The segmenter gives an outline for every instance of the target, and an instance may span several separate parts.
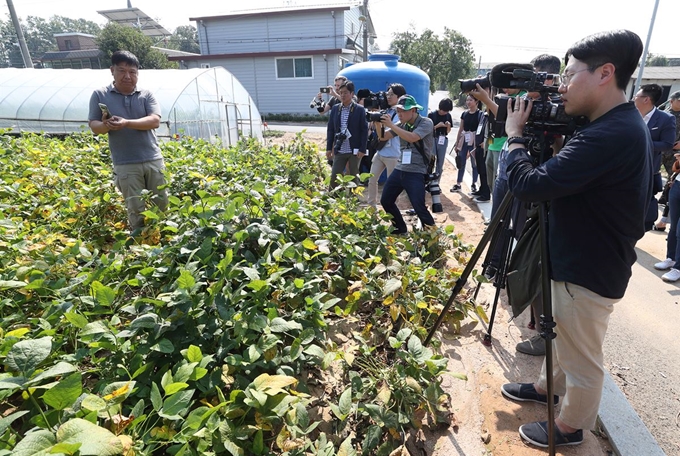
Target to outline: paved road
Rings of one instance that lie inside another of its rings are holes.
[[[665,258],[666,233],[648,232],[637,244],[638,261],[633,268],[633,274],[624,299],[615,305],[605,343],[605,365],[638,414],[667,455],[680,455],[680,429],[679,424],[680,398],[680,282],[671,285],[660,280],[661,272],[654,270],[653,264]]]

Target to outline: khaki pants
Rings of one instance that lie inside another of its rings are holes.
[[[333,165],[331,170],[330,189],[335,188],[337,184],[336,177],[338,174],[343,175],[348,164],[349,164],[349,175],[355,176],[358,174],[359,162],[360,161],[358,156],[351,153],[345,153],[341,154],[334,154],[333,159]]]
[[[554,354],[553,371],[554,393],[563,398],[559,418],[566,424],[574,428],[588,430],[594,428],[600,403],[605,372],[603,365],[603,344],[613,306],[619,299],[605,298],[583,287],[570,283],[553,281],[551,286],[554,318],[556,325],[555,331],[558,336],[553,340]],[[547,389],[546,364],[545,359],[537,385],[543,389]]]
[[[391,174],[398,162],[398,157],[391,158],[383,157],[377,153],[373,158],[370,173],[374,175],[368,179],[368,197],[367,201],[370,206],[377,207],[377,203],[378,183],[380,176],[385,169],[387,169],[387,177]]]
[[[166,190],[157,188],[165,185],[165,180],[163,172],[165,168],[163,159],[141,163],[118,165],[114,165],[114,178],[116,186],[124,197],[131,231],[133,231],[144,226],[144,216],[140,214],[145,210],[145,204],[144,200],[141,196],[143,191],[147,190],[153,194],[152,201],[163,211],[167,209],[168,199]]]

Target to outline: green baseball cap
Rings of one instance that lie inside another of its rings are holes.
[[[405,110],[410,110],[417,107],[417,110],[421,110],[424,108],[422,106],[418,105],[414,97],[410,95],[403,95],[398,99],[398,103],[395,106],[395,108],[399,108]]]

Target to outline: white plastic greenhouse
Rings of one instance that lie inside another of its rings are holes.
[[[226,146],[233,144],[243,136],[254,137],[262,140],[262,122],[258,109],[247,91],[233,75],[221,66],[208,69],[161,70],[140,70],[139,87],[151,90],[160,104],[162,112],[161,124],[156,133],[161,138],[170,138],[176,135],[185,135],[221,143]],[[17,131],[65,134],[87,130],[89,101],[93,90],[111,84],[112,78],[110,70],[68,69],[13,69],[0,69],[0,128],[11,128]]]

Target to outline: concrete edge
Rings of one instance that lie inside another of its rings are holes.
[[[605,377],[599,410],[598,419],[609,439],[615,452],[620,456],[662,456],[666,455],[628,401],[626,397],[607,372]]]

